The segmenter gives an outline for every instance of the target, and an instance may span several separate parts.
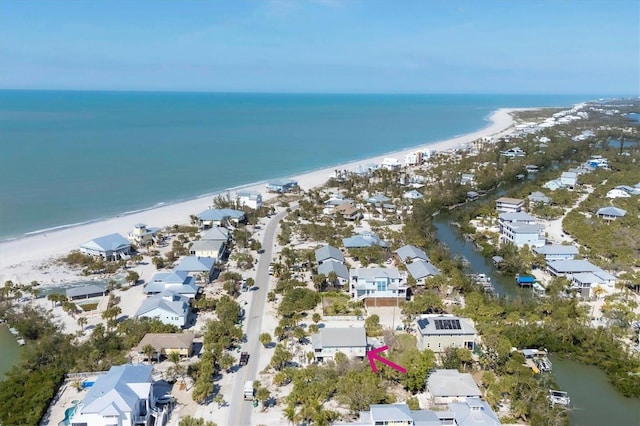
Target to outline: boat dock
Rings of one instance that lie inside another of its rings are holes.
[[[548,357],[548,353],[546,350],[530,349],[523,349],[519,351],[524,355],[525,359],[525,365],[530,368],[536,374],[543,372],[552,372],[552,364]]]

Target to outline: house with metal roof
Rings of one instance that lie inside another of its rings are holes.
[[[198,223],[200,228],[205,229],[223,225],[228,222],[241,222],[245,217],[244,211],[227,208],[218,209],[210,208],[205,210],[197,215]]]
[[[81,245],[80,246],[80,252],[84,254],[103,258],[106,260],[111,260],[128,259],[131,249],[131,243],[121,235],[117,233],[114,233],[93,239]]]
[[[637,184],[637,185],[633,187],[626,185],[619,185],[614,188],[625,192],[630,195],[640,195],[640,184]]]
[[[189,302],[189,298],[165,289],[161,294],[159,294],[148,298],[143,301],[140,307],[135,314],[135,318],[156,318],[165,324],[174,325],[183,328],[187,325],[188,317],[190,311]]]
[[[554,276],[562,276],[569,277],[574,274],[585,272],[593,272],[599,270],[600,268],[588,261],[583,259],[570,259],[568,260],[556,260],[547,262],[547,269],[550,274]]]
[[[262,196],[260,192],[256,191],[250,191],[246,190],[242,191],[237,191],[238,206],[248,207],[256,210],[262,208]]]
[[[342,239],[344,247],[348,249],[353,248],[363,248],[370,247],[374,245],[377,245],[384,248],[388,248],[388,243],[380,239],[377,235],[372,232],[368,231],[364,231],[357,235],[350,237]]]
[[[449,410],[453,413],[455,420],[457,426],[500,426],[501,423],[489,404],[481,399],[473,397],[474,398],[466,398],[466,400],[462,402],[457,402],[449,403],[448,406]]]
[[[155,423],[154,412],[156,401],[154,393],[154,382],[152,376],[153,369],[151,365],[139,364],[135,365],[127,364],[118,366],[113,366],[106,374],[100,375],[89,389],[83,399],[76,407],[69,419],[69,425],[109,425],[130,426],[145,425]]]
[[[395,253],[398,257],[403,263],[407,263],[407,261],[414,262],[412,261],[420,260],[429,262],[430,261],[424,250],[412,245],[405,245],[396,250]]]
[[[155,350],[157,358],[160,355],[168,356],[170,353],[175,352],[179,353],[183,357],[188,357],[191,355],[193,348],[193,342],[195,335],[192,333],[185,332],[183,333],[147,333],[140,342],[134,349],[140,354],[144,354],[144,347],[147,345],[151,345]]]
[[[596,215],[601,218],[605,220],[612,221],[623,217],[627,214],[626,210],[611,206],[607,207],[604,207],[597,210]]]
[[[133,231],[129,232],[128,236],[128,240],[133,243],[139,246],[146,246],[153,243],[157,242],[157,235],[161,228],[150,227],[152,228],[147,227],[145,224],[139,223],[134,225]]]
[[[468,318],[463,318],[452,315],[444,314],[426,314],[421,316],[415,321],[417,328],[417,346],[419,350],[424,350],[429,349],[436,353],[444,353],[449,347],[460,348],[466,348],[470,350],[474,350],[477,340],[477,333],[473,321]]]
[[[333,360],[337,352],[342,352],[350,358],[364,358],[368,347],[366,333],[364,327],[353,327],[331,328],[325,327],[320,329],[318,333],[311,335],[311,341],[314,355],[316,360],[321,361]]]
[[[199,278],[206,283],[210,282],[214,274],[216,258],[196,256],[189,256],[183,257],[174,269],[176,271],[184,271],[188,273],[188,275],[195,277],[197,281]]]
[[[552,191],[559,190],[557,189],[562,189],[563,187],[561,180],[558,178],[549,181],[544,184],[543,187]]]
[[[82,286],[69,288],[65,290],[66,296],[70,301],[84,299],[100,297],[105,296],[107,293],[106,287],[98,285],[92,284]]]
[[[506,197],[501,197],[496,200],[496,209],[497,213],[521,212],[525,200]]]
[[[578,175],[576,172],[566,171],[568,172],[563,172],[560,177],[560,181],[561,185],[565,188],[572,189],[577,185],[577,179]]]
[[[209,240],[216,241],[229,242],[231,239],[231,234],[227,228],[217,226],[209,229],[201,235],[201,240]]]
[[[421,193],[414,189],[415,190],[408,191],[404,193],[402,197],[405,199],[414,200],[423,198],[423,196]]]
[[[143,292],[147,295],[152,295],[162,293],[166,290],[178,294],[188,297],[190,299],[195,297],[201,288],[195,284],[195,278],[189,275],[187,271],[172,271],[170,272],[157,272],[145,286]]]
[[[499,222],[505,223],[504,222],[514,223],[515,222],[523,224],[536,224],[537,218],[525,212],[510,212],[508,213],[502,213],[498,215]]]
[[[331,283],[343,286],[349,283],[349,273],[347,268],[344,264],[340,262],[330,261],[326,261],[319,265],[317,270],[319,274],[323,274],[328,278],[332,272],[335,273],[338,279],[336,283]]]
[[[189,252],[191,256],[212,258],[214,262],[223,257],[227,246],[227,244],[225,241],[215,240],[211,240],[199,239],[201,240],[194,241],[189,248]]]
[[[387,202],[391,201],[391,199],[383,194],[378,193],[373,196],[370,197],[365,200],[367,203],[376,205],[380,205]]]
[[[538,247],[535,247],[531,250],[536,254],[544,256],[546,261],[562,260],[566,260],[575,259],[579,252],[578,248],[572,245],[563,245],[554,244],[550,245],[546,245]]]
[[[292,190],[298,186],[298,182],[292,179],[277,179],[268,182],[266,188],[268,192],[277,193],[284,193],[288,192]]]
[[[529,202],[534,204],[537,203],[545,204],[546,205],[551,203],[551,198],[547,196],[543,193],[539,191],[535,191],[530,194],[527,198],[528,198]]]
[[[340,216],[345,220],[356,221],[362,219],[363,215],[354,204],[353,202],[344,202],[334,208],[331,214],[335,217]]]
[[[444,405],[457,402],[464,402],[468,398],[481,398],[482,394],[470,373],[461,373],[455,369],[437,369],[426,376],[426,387],[427,395],[433,405]]]
[[[524,222],[513,221],[512,222],[499,220],[500,234],[500,243],[511,243],[520,248],[524,247],[526,245],[530,247],[538,247],[546,245],[546,240],[544,234],[545,227],[541,224],[532,224]]]
[[[390,306],[399,305],[399,302],[406,299],[407,292],[406,275],[400,273],[397,268],[389,268],[373,267],[371,268],[355,268],[350,270],[350,287],[351,297],[356,301],[362,301],[368,306]]]
[[[611,199],[620,198],[630,198],[631,196],[629,193],[623,190],[618,188],[616,188],[609,190],[606,194],[606,198],[613,198]]]
[[[425,285],[427,279],[434,276],[441,275],[441,273],[437,267],[430,262],[422,260],[416,260],[406,265],[407,269],[409,273],[416,281],[416,285]]]
[[[318,248],[315,252],[316,261],[320,264],[328,261],[331,262],[337,262],[344,263],[345,259],[343,254],[339,249],[329,245]]]

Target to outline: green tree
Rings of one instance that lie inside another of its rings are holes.
[[[135,271],[128,271],[127,275],[126,276],[126,281],[130,283],[131,285],[135,285],[138,281],[140,279],[139,274]]]
[[[380,325],[380,320],[378,314],[374,314],[366,318],[365,323],[365,328],[367,336],[373,337],[374,336],[378,336],[382,334],[382,328]]]
[[[259,335],[259,339],[260,343],[262,343],[265,348],[272,342],[272,338],[270,334],[265,332]]]
[[[281,344],[277,344],[275,348],[274,353],[272,357],[271,364],[277,371],[281,371],[287,364],[287,363],[293,359],[293,355],[288,351]]]
[[[190,416],[183,416],[185,417],[181,417],[178,426],[216,426],[215,422],[206,421],[202,418],[197,418]]]
[[[270,392],[267,388],[260,386],[256,391],[256,399],[261,402],[262,407],[262,411],[264,411],[266,407],[266,401],[267,401],[271,398]]]

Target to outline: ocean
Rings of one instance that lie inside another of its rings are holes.
[[[339,95],[142,92],[38,91],[4,91],[0,92],[0,240],[21,237],[28,233],[105,218],[188,199],[271,178],[284,177],[437,141],[474,131],[487,125],[486,119],[491,112],[502,107],[569,106],[575,103],[598,98],[603,95]]]

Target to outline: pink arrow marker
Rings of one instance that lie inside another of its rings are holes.
[[[407,371],[405,368],[398,365],[379,355],[379,353],[388,350],[388,346],[385,345],[381,347],[367,352],[367,356],[369,360],[372,370],[375,374],[378,371],[376,366],[375,361],[376,360],[388,366],[401,372],[402,373],[406,373]]]

